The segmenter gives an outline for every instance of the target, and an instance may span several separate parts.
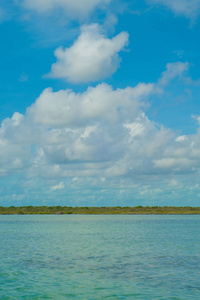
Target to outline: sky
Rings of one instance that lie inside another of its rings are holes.
[[[42,0],[1,0],[0,5],[0,197],[0,206],[44,205],[89,206],[200,206],[200,38],[200,0]]]

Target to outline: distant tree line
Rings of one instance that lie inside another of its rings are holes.
[[[192,207],[186,206],[182,207],[168,206],[149,206],[123,207],[119,206],[113,207],[80,207],[58,206],[25,206],[17,207],[13,206],[7,207],[0,206],[0,214],[8,215],[13,214],[58,214],[58,215],[65,214],[103,214],[107,215],[112,214],[161,214],[159,215],[165,214],[169,215],[170,214],[200,214],[200,207]]]

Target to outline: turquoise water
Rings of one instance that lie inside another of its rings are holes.
[[[200,216],[122,216],[50,215],[17,215],[13,216],[0,216],[0,299],[52,299],[56,300],[69,299],[149,299],[193,299],[200,299]]]

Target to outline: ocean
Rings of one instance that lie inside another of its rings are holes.
[[[156,299],[191,300],[200,299],[200,216],[150,215],[0,215],[0,299],[42,299],[52,299],[56,300],[73,299],[90,300],[101,299]]]

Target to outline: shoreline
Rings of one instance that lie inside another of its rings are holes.
[[[113,207],[79,207],[57,206],[26,206],[16,207],[12,206],[8,207],[4,207],[0,206],[0,215],[67,215],[71,214],[78,215],[200,215],[200,207],[191,207],[187,206],[183,207],[179,207],[163,206],[165,207],[157,206],[150,206],[142,207],[144,206],[128,207],[123,207],[119,206]]]

